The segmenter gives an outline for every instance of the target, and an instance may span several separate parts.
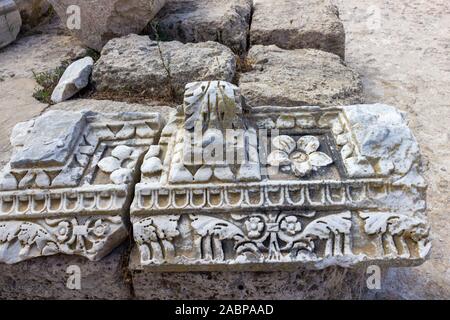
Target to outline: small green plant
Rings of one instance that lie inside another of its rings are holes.
[[[51,96],[53,91],[57,85],[64,72],[71,62],[67,61],[64,61],[61,66],[53,70],[45,72],[41,72],[37,73],[33,71],[33,76],[38,86],[35,90],[33,97],[39,101],[47,104],[51,104]]]

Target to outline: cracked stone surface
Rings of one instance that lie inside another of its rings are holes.
[[[129,35],[124,37],[112,40],[103,48],[101,57],[94,66],[93,81],[99,91],[122,92],[131,92],[142,95],[154,97],[170,95],[171,87],[177,97],[182,96],[185,85],[193,80],[209,80],[216,79],[230,81],[234,78],[236,66],[236,59],[231,50],[225,46],[215,42],[192,43],[184,44],[178,41],[160,42],[159,47],[156,41],[150,40],[148,36]]]
[[[150,21],[165,4],[165,0],[98,0],[94,1],[76,0],[48,0],[64,23],[69,25],[73,24],[72,18],[76,11],[70,10],[74,5],[79,7],[79,11],[81,24],[79,28],[72,28],[71,31],[87,46],[100,52],[103,47],[110,39],[127,35],[131,33],[140,33]]]
[[[250,50],[247,58],[252,64],[252,70],[240,75],[239,85],[249,104],[254,106],[269,105],[295,106],[308,105],[330,106],[362,103],[362,84],[358,74],[346,65],[337,55],[312,49],[283,50],[274,45],[267,46],[255,45]]]
[[[49,12],[50,8],[50,4],[45,0],[14,0],[20,12],[21,17],[24,25],[26,25],[29,29],[39,24],[42,18]]]
[[[154,23],[156,23],[158,32],[162,40],[177,40],[184,43],[189,42],[196,42],[215,41],[223,44],[231,48],[234,52],[241,53],[247,49],[247,40],[249,33],[249,24],[252,7],[252,0],[168,0],[164,7],[155,18]],[[156,35],[152,32],[153,37]]]
[[[338,8],[329,0],[279,0],[275,1],[269,0],[256,0],[254,6],[254,11],[250,33],[252,45],[276,45],[281,48],[286,49],[297,49],[310,48],[322,50],[336,54],[343,58],[345,55],[345,33],[343,25],[339,17]]]

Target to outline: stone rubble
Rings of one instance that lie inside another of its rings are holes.
[[[268,46],[255,45],[251,47],[247,58],[252,64],[252,70],[241,74],[239,84],[243,94],[251,105],[257,106],[264,105],[296,106],[307,105],[329,106],[357,104],[362,102],[362,83],[357,73],[350,69],[337,55],[312,49],[283,50],[274,45]]]
[[[236,72],[236,58],[230,49],[225,46],[215,42],[192,43],[184,44],[178,41],[162,42],[153,41],[147,36],[131,35],[111,40],[103,49],[100,58],[94,66],[92,79],[98,91],[115,92],[130,92],[140,95],[154,97],[166,97],[173,94],[178,98],[182,96],[185,85],[193,80],[197,81],[218,79],[231,82]]]
[[[196,42],[215,41],[227,46],[237,53],[242,53],[246,51],[248,46],[247,39],[249,35],[249,24],[252,7],[252,0],[168,0],[166,4],[155,18],[153,27],[151,27],[151,33],[154,39],[156,37],[154,27],[156,27],[160,38],[165,41],[172,40],[180,41],[184,43],[191,42]]]
[[[94,1],[76,0],[48,0],[64,24],[70,26],[75,23],[74,20],[78,11],[72,9],[78,7],[80,16],[80,28],[69,28],[85,45],[100,52],[104,45],[112,38],[119,37],[133,33],[140,33],[145,27],[164,5],[167,0],[98,0]]]
[[[17,6],[13,0],[1,0],[0,3],[0,49],[6,46],[15,40],[19,32],[22,25],[22,20]]]
[[[298,49],[311,48],[333,53],[344,59],[345,54],[345,33],[343,25],[340,19],[337,7],[333,5],[331,0],[279,0],[275,1],[271,0],[255,0],[250,36],[252,45],[276,45],[281,48],[286,49]]]
[[[89,79],[94,65],[94,60],[90,57],[85,57],[85,58],[78,60],[74,62],[66,69],[54,90],[51,97],[52,102],[59,103],[64,101],[72,97],[82,89],[86,87],[89,83]]]

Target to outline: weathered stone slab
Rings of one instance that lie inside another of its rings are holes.
[[[254,11],[251,28],[251,45],[276,45],[281,48],[286,49],[300,49],[309,48],[321,50],[339,55],[343,59],[345,55],[345,33],[343,25],[339,17],[338,8],[329,0],[279,0],[275,1],[269,0],[256,0],[254,6]]]
[[[153,113],[135,113],[101,114],[90,112],[78,112],[54,110],[26,123],[20,123],[14,128],[11,142],[15,149],[13,159],[0,174],[0,262],[11,264],[35,257],[53,255],[59,253],[80,255],[92,260],[98,260],[105,256],[127,237],[126,217],[133,192],[137,167],[140,163],[141,157],[156,140],[162,124],[159,114]]]
[[[184,105],[175,112],[162,132],[159,145],[150,147],[141,166],[142,179],[135,187],[135,196],[131,209],[131,218],[136,247],[131,267],[135,270],[171,271],[292,270],[300,266],[317,269],[335,265],[346,267],[372,263],[394,265],[418,265],[426,259],[430,251],[429,226],[426,218],[425,185],[420,175],[420,156],[417,144],[400,113],[393,107],[377,105],[331,107],[247,107],[237,87],[225,82],[214,81],[190,83],[186,87]],[[354,174],[353,167],[366,172],[363,176]],[[390,170],[379,169],[389,165]]]
[[[94,1],[78,0],[48,0],[51,4],[63,22],[85,45],[98,51],[101,51],[103,46],[112,38],[119,37],[133,33],[140,33],[145,27],[164,5],[166,0],[98,0]],[[74,21],[79,15],[80,19]]]
[[[193,80],[197,81],[217,79],[230,81],[234,78],[236,64],[235,57],[231,50],[225,46],[215,42],[207,42],[195,44],[190,43],[186,44],[177,41],[165,42],[158,42],[151,40],[146,36],[131,35],[111,40],[103,49],[101,57],[95,65],[93,73],[93,79],[98,91],[129,92],[152,97],[166,97],[172,94],[181,97],[186,84]]]
[[[253,63],[253,70],[241,74],[239,85],[248,102],[253,106],[270,105],[295,106],[308,105],[329,106],[361,103],[362,97],[362,84],[358,74],[344,64],[340,58],[333,54],[312,49],[285,50],[274,46],[262,46],[258,45],[251,48],[248,55],[248,60]]]
[[[159,36],[164,40],[176,40],[184,43],[191,42],[198,43],[196,42],[215,41],[221,43],[227,46],[237,53],[242,53],[246,51],[248,46],[247,41],[249,33],[249,24],[252,8],[252,0],[168,0],[166,4],[154,19]],[[155,33],[152,29],[152,36],[155,37]]]
[[[22,23],[21,17],[17,7],[13,0],[1,0],[0,3],[0,49],[6,46],[15,40],[20,30]]]
[[[124,264],[127,251],[125,246],[121,245],[100,261],[90,261],[82,257],[71,255],[60,255],[36,258],[12,265],[0,264],[0,299],[22,299],[31,300],[54,299],[128,299],[132,298],[130,283]],[[74,272],[78,266],[80,273],[80,290],[74,288]],[[68,288],[67,283],[73,286]]]
[[[51,99],[54,103],[58,103],[66,100],[70,98],[84,88],[89,84],[89,80],[92,70],[94,64],[94,60],[90,57],[86,57],[72,63],[65,71],[62,76],[52,94]]]

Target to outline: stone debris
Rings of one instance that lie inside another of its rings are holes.
[[[28,122],[16,124],[11,137],[11,143],[14,148],[13,157],[0,174],[0,262],[10,264],[36,257],[52,255],[60,253],[83,256],[91,260],[99,260],[108,254],[126,238],[127,232],[125,217],[127,213],[127,204],[131,201],[136,173],[140,160],[158,136],[162,123],[160,114],[127,112],[115,114],[102,114],[91,112],[81,112],[52,110]],[[113,158],[118,164],[113,168],[101,164]]]
[[[329,106],[357,104],[362,102],[362,83],[358,74],[348,67],[344,63],[339,57],[333,54],[312,49],[283,50],[274,45],[268,46],[255,45],[251,48],[247,58],[252,64],[252,70],[240,75],[239,86],[250,105],[255,106],[269,105],[292,106],[312,105]]]
[[[78,0],[48,0],[64,24],[87,46],[100,52],[103,47],[110,39],[123,36],[132,33],[140,33],[145,27],[164,5],[167,0],[98,0],[94,1]]]
[[[329,0],[279,0],[275,1],[271,0],[256,0],[254,6],[254,11],[251,28],[251,45],[276,45],[281,48],[286,49],[298,49],[311,48],[333,53],[338,55],[343,58],[345,54],[345,33],[343,25],[339,17],[338,8]]]
[[[158,147],[152,147],[144,158],[142,176],[136,187],[131,212],[135,245],[131,263],[134,270],[148,269],[153,271],[274,270],[303,267],[320,269],[330,266],[350,267],[371,263],[388,263],[392,265],[416,265],[422,263],[430,253],[429,226],[426,218],[425,185],[420,173],[420,156],[416,141],[407,127],[403,116],[393,107],[382,105],[358,105],[326,108],[305,106],[301,107],[267,106],[247,108],[238,87],[223,81],[189,83],[186,87],[184,104],[174,112],[162,132]],[[270,135],[262,136],[256,133],[275,129]],[[363,176],[354,173],[370,168]],[[230,161],[216,155],[225,153]],[[251,172],[243,177],[242,170]],[[348,163],[352,157],[358,161]],[[216,150],[211,158],[211,149]]]
[[[184,44],[178,41],[162,42],[153,41],[147,36],[131,35],[111,40],[102,50],[101,57],[94,66],[93,81],[98,91],[121,92],[130,92],[140,95],[154,97],[166,97],[173,93],[176,97],[182,97],[185,85],[193,80],[199,81],[216,79],[230,81],[234,78],[236,67],[236,59],[231,50],[225,46],[215,42],[193,43]]]
[[[90,57],[86,57],[72,63],[65,71],[62,76],[52,94],[51,99],[54,103],[58,103],[66,100],[72,97],[82,89],[86,87],[89,83],[89,79],[94,65],[94,60]]]
[[[0,49],[6,46],[15,40],[19,32],[22,25],[22,20],[17,6],[13,0],[0,0]]]
[[[151,32],[154,39],[155,37],[154,26],[157,29],[159,36],[162,40],[176,40],[184,43],[191,42],[195,42],[215,41],[227,46],[237,53],[242,53],[246,51],[248,46],[247,40],[249,33],[249,24],[252,8],[252,0],[168,0],[166,4],[161,10],[155,18]]]

